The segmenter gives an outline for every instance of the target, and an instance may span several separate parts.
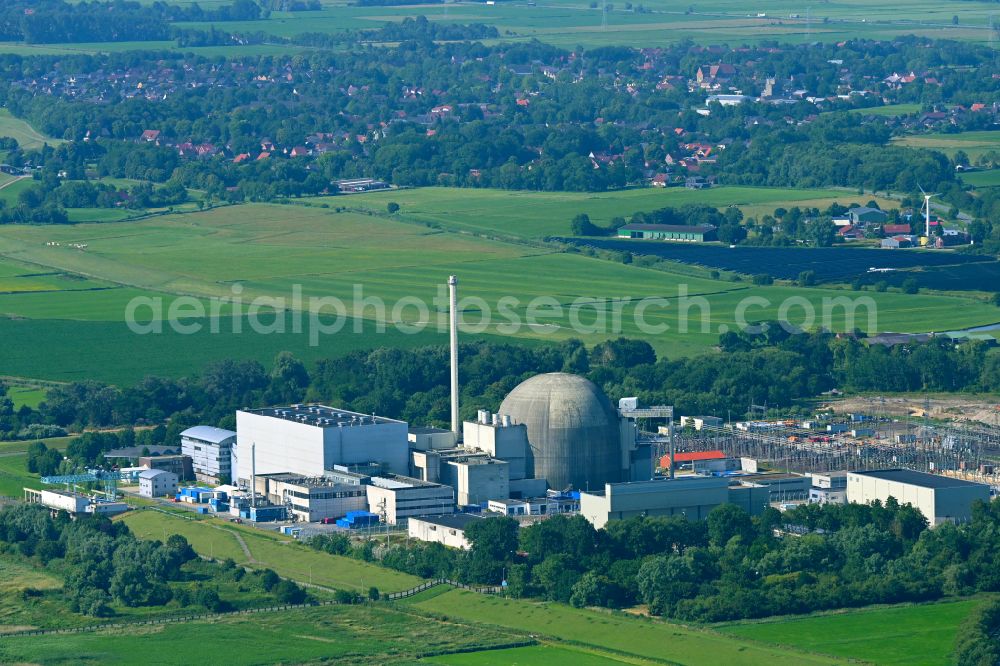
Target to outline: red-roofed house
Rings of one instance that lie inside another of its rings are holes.
[[[887,237],[903,234],[904,235],[911,234],[911,225],[907,224],[889,224],[882,226],[883,234]]]
[[[158,138],[161,132],[158,130],[145,130],[141,135],[140,140],[148,142],[155,142]]]

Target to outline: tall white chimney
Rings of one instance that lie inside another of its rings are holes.
[[[450,302],[450,363],[451,419],[451,429],[457,438],[460,434],[458,380],[458,320],[457,277],[453,275],[448,278]]]

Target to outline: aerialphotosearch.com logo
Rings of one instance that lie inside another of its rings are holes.
[[[763,321],[776,322],[791,334],[821,328],[829,330],[877,330],[877,305],[870,296],[836,296],[813,300],[797,295],[774,302],[759,292],[745,297],[722,312],[703,295],[689,293],[687,284],[678,284],[676,296],[614,297],[579,297],[571,300],[542,295],[527,299],[504,295],[493,303],[474,295],[458,299],[459,329],[464,333],[475,334],[489,331],[505,335],[529,333],[547,335],[562,331],[578,335],[626,335],[636,333],[652,336],[674,333],[722,334],[735,329],[754,334],[763,332]],[[144,296],[134,297],[126,306],[125,321],[130,330],[138,335],[163,334],[167,328],[180,335],[253,333],[262,335],[307,334],[309,346],[318,346],[324,337],[344,333],[364,334],[385,333],[389,327],[405,335],[420,334],[432,326],[440,334],[449,331],[449,298],[447,285],[439,285],[431,302],[416,296],[404,296],[392,301],[364,293],[364,285],[354,284],[350,300],[332,296],[304,296],[301,284],[292,285],[290,297],[263,295],[246,298],[242,284],[234,283],[227,297],[212,298]]]

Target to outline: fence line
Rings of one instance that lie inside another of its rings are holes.
[[[410,597],[433,587],[441,585],[449,585],[458,588],[472,591],[483,594],[501,594],[505,588],[498,586],[474,586],[443,578],[428,581],[408,590],[398,592],[390,593],[384,596],[385,599],[391,601]]]

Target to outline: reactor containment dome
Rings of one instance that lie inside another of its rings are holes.
[[[498,413],[510,417],[513,423],[526,425],[529,449],[526,461],[529,477],[546,479],[550,488],[563,489],[570,487],[582,490],[603,488],[604,484],[625,481],[622,461],[622,436],[619,414],[603,391],[586,378],[566,373],[550,373],[535,376],[521,383],[510,392],[500,406]]]

